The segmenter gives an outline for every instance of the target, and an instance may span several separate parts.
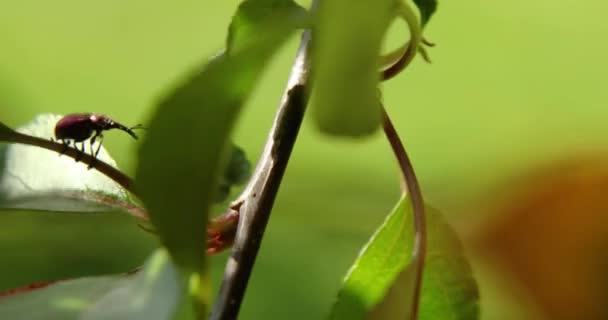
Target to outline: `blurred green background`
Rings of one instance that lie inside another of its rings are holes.
[[[419,59],[402,75],[384,85],[385,102],[415,164],[427,201],[441,209],[463,234],[481,217],[466,210],[496,184],[528,167],[562,156],[606,147],[608,135],[605,78],[608,73],[608,45],[602,40],[608,29],[603,14],[608,8],[606,2],[597,0],[440,1],[439,10],[424,34],[438,46],[429,50],[434,64],[426,64]],[[222,47],[228,23],[239,1],[154,1],[132,0],[80,1],[1,0],[0,5],[0,120],[15,128],[41,113],[102,112],[128,125],[146,121],[156,100],[189,68],[198,64]],[[311,122],[306,120],[283,183],[246,297],[242,319],[321,319],[332,303],[340,281],[357,252],[398,198],[398,174],[388,146],[380,134],[361,141],[329,139],[317,133]],[[0,290],[38,281],[126,271],[139,265],[158,243],[155,238],[141,231],[130,218],[120,214],[79,215],[20,211],[0,214]],[[281,94],[298,41],[296,37],[278,54],[240,120],[235,140],[246,149],[252,162],[259,156]],[[475,260],[474,268],[481,285],[483,319],[514,319],[529,310],[523,301],[507,302],[497,287],[497,276]],[[124,170],[134,173],[136,142],[118,133],[108,133],[103,143]],[[387,47],[397,47],[406,35],[398,23],[388,36]],[[226,254],[212,258],[215,279],[219,282]]]

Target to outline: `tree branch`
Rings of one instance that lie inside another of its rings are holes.
[[[236,319],[240,308],[270,214],[277,193],[292,150],[296,140],[303,117],[308,99],[309,55],[310,31],[303,32],[301,43],[288,82],[262,155],[249,184],[233,204],[230,210],[238,212],[239,216],[238,229],[233,247],[231,256],[226,265],[223,281],[218,298],[210,318],[214,320],[228,320]]]

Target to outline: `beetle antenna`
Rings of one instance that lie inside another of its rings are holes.
[[[129,130],[140,129],[146,130],[147,128],[142,125],[142,124],[138,124],[134,126],[129,128]]]
[[[116,122],[113,122],[112,127],[115,128],[119,129],[126,132],[130,135],[135,139],[138,139],[138,137],[133,130],[136,129],[146,129],[140,124],[139,124],[130,128]]]
[[[143,125],[139,124],[136,125],[132,127],[128,128],[127,128],[126,132],[132,136],[133,138],[138,139],[138,136],[132,131],[135,130],[142,129],[146,129]]]

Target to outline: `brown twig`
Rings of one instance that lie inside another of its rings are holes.
[[[382,111],[383,129],[397,159],[407,191],[410,195],[411,202],[413,210],[415,239],[414,238],[413,260],[415,263],[416,275],[414,287],[413,305],[411,315],[412,320],[418,319],[418,314],[421,294],[423,274],[426,255],[427,239],[425,212],[424,202],[419,184],[416,177],[413,166],[401,141],[401,140],[383,106]]]
[[[236,234],[239,218],[239,214],[238,209],[233,209],[209,221],[207,228],[207,255],[213,255],[219,253],[225,249],[229,248],[233,245]]]
[[[231,256],[227,262],[219,295],[211,315],[210,320],[231,320],[237,317],[270,214],[277,193],[301,124],[308,99],[309,53],[310,31],[304,31],[302,38],[286,89],[276,115],[273,126],[261,157],[254,173],[243,193],[239,196],[230,210],[236,210],[239,215],[238,231],[234,243]]]

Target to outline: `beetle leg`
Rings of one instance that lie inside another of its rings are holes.
[[[95,161],[96,161],[96,153],[93,152],[93,147],[98,135],[96,133],[89,141],[90,148],[90,152],[92,157],[90,162],[87,167],[88,170],[92,169],[93,166]]]
[[[68,140],[61,140],[61,142],[63,145],[64,146],[62,150],[59,154],[59,156],[64,155],[67,150],[70,144],[70,141]]]
[[[95,157],[95,153],[94,155],[93,150],[94,144],[96,140],[98,135],[96,133],[89,141],[90,149],[90,153],[92,157]]]
[[[75,161],[78,162],[80,161],[82,157],[82,152],[83,154],[85,150],[85,146],[83,141],[81,144],[81,149],[79,150],[75,141],[74,143],[74,148],[78,151],[76,157],[75,156]]]
[[[99,139],[99,143],[97,149],[94,154],[94,156],[96,159],[98,154],[99,154],[103,139],[103,135],[101,133],[97,135]]]
[[[97,156],[100,150],[103,137],[103,135],[98,131],[90,140],[90,150],[92,158],[87,168],[90,170],[93,166],[96,160],[97,160]],[[93,150],[94,144],[97,140],[99,137],[99,141],[100,140],[96,151],[94,153]]]

